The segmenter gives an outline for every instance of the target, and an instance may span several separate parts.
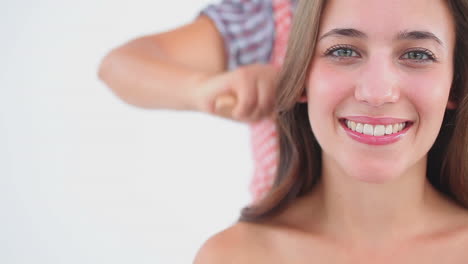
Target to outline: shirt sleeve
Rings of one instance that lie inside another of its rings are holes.
[[[256,63],[268,63],[273,49],[275,31],[274,26],[273,8],[271,1],[259,0],[224,0],[217,4],[211,4],[201,11],[201,14],[205,15],[212,19],[223,38],[226,54],[228,59],[227,64],[229,71],[240,66]]]

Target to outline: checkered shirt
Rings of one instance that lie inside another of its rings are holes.
[[[212,19],[223,38],[228,60],[228,69],[232,70],[240,66],[256,63],[272,63],[276,65],[281,65],[284,59],[292,16],[292,12],[298,0],[224,0],[217,4],[210,5],[201,12]],[[276,174],[278,159],[278,139],[275,125],[272,120],[267,119],[250,125],[251,129],[251,139],[255,170],[250,186],[250,190],[254,201],[261,199],[271,187]]]

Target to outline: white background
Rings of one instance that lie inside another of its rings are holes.
[[[112,48],[138,36],[164,31],[191,21],[210,0],[74,0],[6,0],[0,10],[0,264],[27,263],[67,263],[113,263],[190,263],[202,243],[210,236],[233,223],[237,218],[240,210],[249,200],[248,186],[252,169],[248,129],[244,125],[196,113],[144,110],[126,104],[117,98],[97,77],[97,68],[102,57]]]

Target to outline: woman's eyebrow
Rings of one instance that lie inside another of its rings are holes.
[[[420,31],[418,30],[414,31],[410,31],[406,30],[398,33],[395,39],[398,40],[432,40],[439,44],[439,45],[444,46],[443,42],[434,34],[428,31]],[[369,37],[365,33],[359,30],[352,28],[336,28],[331,30],[319,37],[319,41],[326,37],[333,36],[342,37],[365,38]]]
[[[319,39],[319,41],[326,37],[333,36],[341,36],[352,37],[363,38],[367,38],[367,35],[361,31],[351,28],[335,28],[322,35]]]
[[[396,39],[399,40],[432,40],[439,44],[440,46],[444,46],[444,43],[434,34],[430,32],[426,31],[402,31],[397,35]]]

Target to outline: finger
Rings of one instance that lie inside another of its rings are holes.
[[[257,112],[255,114],[255,119],[258,120],[269,118],[272,114],[274,106],[277,81],[277,74],[278,70],[274,67],[270,65],[264,66],[259,74],[260,77],[257,84],[258,88]]]
[[[257,93],[255,85],[255,80],[251,76],[249,80],[245,76],[244,79],[236,84],[238,86],[233,88],[237,91],[237,96],[238,100],[233,113],[233,117],[238,120],[243,121],[248,121],[257,104]]]
[[[267,74],[266,78],[259,79],[258,86],[258,108],[257,106],[258,111],[256,114],[256,119],[258,120],[270,117],[272,114],[274,106],[276,83],[276,76],[270,75],[269,77]]]
[[[204,108],[208,113],[213,114],[217,114],[219,104],[226,105],[223,98],[220,103],[217,100],[222,97],[231,94],[232,87],[230,84],[229,80],[226,76],[222,75],[213,79],[201,89],[202,91],[201,95],[203,99],[202,98]]]
[[[224,85],[222,81],[216,80],[218,81],[214,81],[205,87],[204,86],[204,90],[202,94],[203,110],[211,114],[216,114],[216,101],[218,97],[219,99],[219,91],[217,90],[224,90],[227,88],[222,85]]]
[[[233,111],[236,105],[237,101],[235,95],[231,94],[225,94],[218,96],[215,101],[214,108],[214,113],[220,116],[227,118],[232,118],[233,114]]]

